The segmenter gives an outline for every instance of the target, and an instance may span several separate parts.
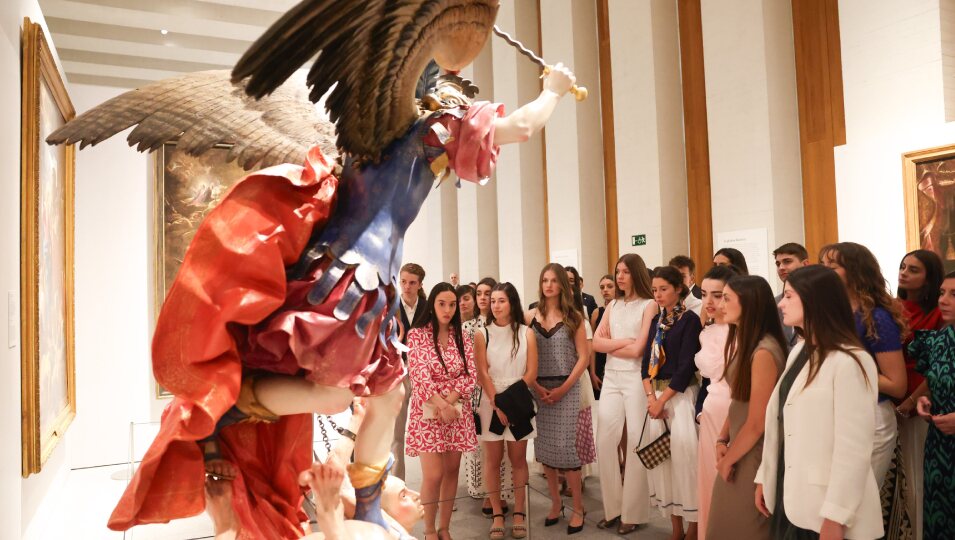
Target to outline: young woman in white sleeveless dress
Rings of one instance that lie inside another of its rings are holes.
[[[649,490],[646,470],[633,453],[643,427],[647,405],[647,399],[641,382],[641,361],[646,343],[651,320],[658,310],[651,293],[649,273],[641,257],[635,254],[628,254],[621,257],[616,266],[615,273],[617,296],[608,306],[592,342],[596,351],[608,353],[597,418],[597,457],[605,518],[598,523],[599,528],[615,528],[620,535],[634,531],[638,525],[649,522]],[[625,420],[627,429],[627,460],[622,480],[620,472],[617,450],[622,436]]]
[[[526,460],[527,441],[537,436],[534,418],[530,419],[530,433],[515,436],[508,424],[508,417],[495,406],[495,397],[522,379],[529,389],[537,378],[537,355],[535,339],[525,324],[519,295],[511,283],[501,283],[494,287],[491,294],[491,317],[483,329],[475,331],[478,381],[484,390],[478,410],[481,424],[479,439],[484,451],[484,463],[485,484],[492,495],[493,519],[490,535],[492,539],[504,538],[504,512],[493,493],[501,489],[501,466],[506,448],[507,459],[510,463],[515,487],[515,507],[512,534],[513,538],[525,538],[527,533],[526,516],[526,493],[523,487],[528,482],[528,468]],[[495,416],[505,425],[503,433],[497,435],[491,431],[492,420]]]

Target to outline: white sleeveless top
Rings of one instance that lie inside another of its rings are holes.
[[[610,335],[612,339],[619,339],[636,338],[642,326],[642,318],[648,304],[654,300],[641,298],[628,302],[618,298],[612,301],[607,308],[609,319]],[[641,367],[640,359],[619,358],[608,353],[605,369],[620,371],[640,371]]]
[[[525,373],[527,360],[527,325],[521,324],[518,329],[519,346],[515,356],[513,348],[513,333],[510,325],[502,327],[490,322],[485,328],[488,333],[487,356],[489,375],[497,392],[501,392],[523,377]]]

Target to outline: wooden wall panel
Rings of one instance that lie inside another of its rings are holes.
[[[697,280],[712,266],[713,238],[708,132],[701,7],[700,0],[678,0],[679,39],[680,43],[684,121],[690,256],[697,263]]]
[[[833,147],[845,143],[845,120],[837,0],[792,0],[793,25],[803,187],[805,244],[813,259],[823,245],[838,241],[838,222]]]
[[[614,113],[608,0],[597,0],[599,71],[599,90],[602,137],[605,202],[607,256],[607,269],[614,269],[619,255],[619,242],[615,146],[614,141]]]

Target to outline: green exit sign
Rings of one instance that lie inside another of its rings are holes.
[[[640,234],[638,235],[633,235],[631,238],[631,246],[645,246],[647,243],[646,234]]]

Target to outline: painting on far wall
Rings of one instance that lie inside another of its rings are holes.
[[[26,18],[22,32],[21,189],[21,294],[22,343],[21,360],[22,476],[40,472],[76,415],[73,303],[74,167],[75,148],[71,146],[50,146],[43,142],[47,136],[74,116],[74,110],[41,28]]]
[[[155,152],[155,208],[156,254],[155,313],[157,317],[165,297],[173,283],[185,256],[186,251],[203,219],[212,209],[216,207],[230,188],[249,173],[234,162],[226,161],[231,145],[220,145],[198,156],[193,156],[178,150],[175,142],[168,142]],[[157,384],[156,391],[158,397],[172,396]]]
[[[906,221],[907,246],[909,250],[924,249],[935,251],[942,258],[946,272],[955,271],[955,145],[910,152],[903,155],[904,193]]]

